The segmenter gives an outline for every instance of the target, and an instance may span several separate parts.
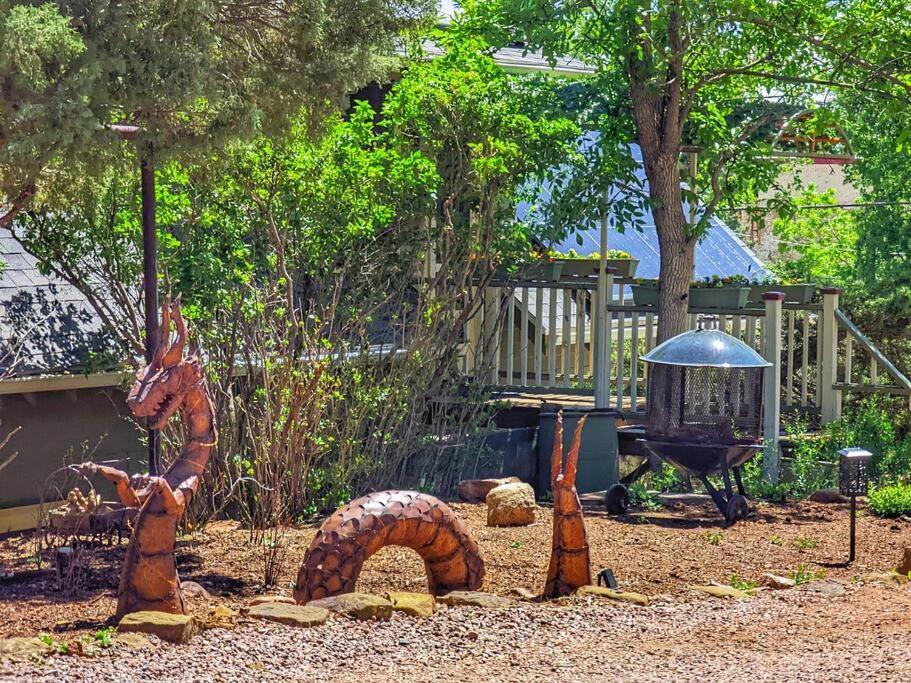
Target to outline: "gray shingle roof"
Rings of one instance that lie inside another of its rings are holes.
[[[46,276],[39,271],[37,261],[5,230],[0,235],[0,259],[6,266],[0,274],[0,374],[17,377],[94,370],[100,358],[109,357],[115,348],[110,338],[103,330],[100,320],[82,294],[74,287],[52,275]]]

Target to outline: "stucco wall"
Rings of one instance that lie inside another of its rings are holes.
[[[116,461],[132,472],[140,471],[147,456],[137,428],[127,417],[124,392],[115,388],[41,392],[0,396],[0,434],[6,435],[13,428],[22,426],[0,454],[0,460],[15,452],[19,454],[0,474],[0,509],[40,502],[43,491],[52,499],[56,491],[45,491],[48,477],[56,470],[69,463],[77,463],[89,458],[97,462]]]

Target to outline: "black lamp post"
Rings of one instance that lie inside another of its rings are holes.
[[[146,362],[152,362],[159,333],[158,302],[157,250],[155,182],[152,144],[141,146],[140,153],[140,178],[142,207],[141,211],[143,240],[143,270],[145,333],[145,344]],[[158,430],[148,429],[148,463],[150,475],[157,476],[161,472],[160,449],[160,436]],[[119,135],[122,139],[131,140],[135,139],[140,130],[136,125],[109,125],[109,129]]]
[[[872,459],[872,453],[861,448],[852,447],[839,450],[839,470],[840,492],[844,495],[850,497],[850,544],[849,563],[854,561],[855,557],[856,513],[856,496],[865,496],[868,492],[870,477],[870,466]]]

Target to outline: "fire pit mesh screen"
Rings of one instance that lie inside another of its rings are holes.
[[[741,443],[746,440],[759,440],[762,435],[762,394],[763,368],[738,368],[691,366],[654,367],[649,379],[649,399],[656,402],[655,418],[649,422],[648,435],[679,438],[686,441],[725,444]]]

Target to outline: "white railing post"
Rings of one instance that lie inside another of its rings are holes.
[[[604,272],[598,278],[597,301],[598,312],[594,319],[596,326],[594,332],[594,339],[596,347],[594,374],[595,408],[609,408],[610,394],[610,339],[612,324],[612,314],[606,310],[608,302],[612,297],[613,289],[613,276]]]
[[[821,346],[819,374],[819,392],[822,424],[834,421],[840,417],[840,393],[833,387],[837,380],[837,360],[838,326],[836,318],[836,311],[838,310],[840,290],[836,288],[821,288],[823,306],[819,339]]]
[[[781,398],[782,307],[785,294],[778,292],[768,292],[763,295],[765,307],[765,320],[764,357],[772,365],[766,368],[763,389],[763,425],[764,445],[763,476],[772,484],[778,483],[780,475],[780,456],[779,441]]]

